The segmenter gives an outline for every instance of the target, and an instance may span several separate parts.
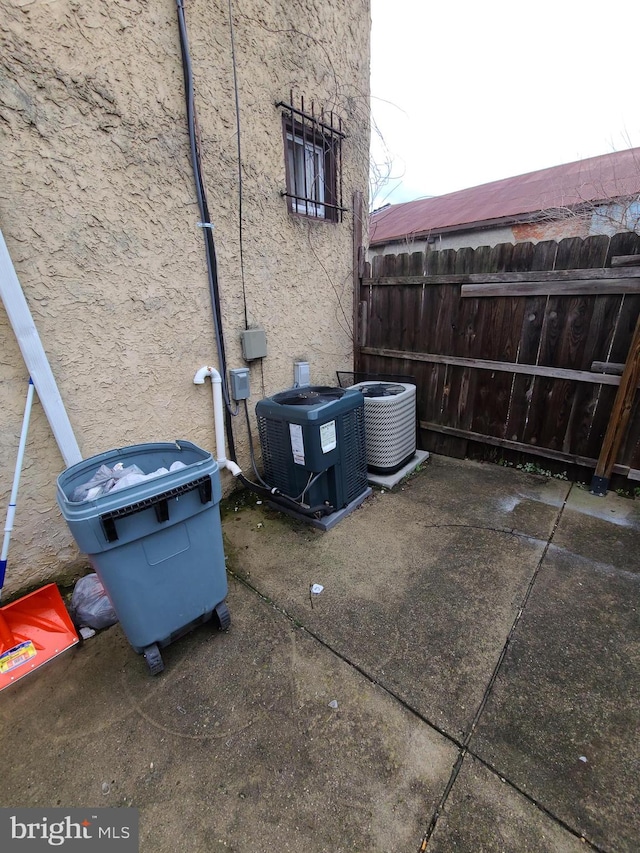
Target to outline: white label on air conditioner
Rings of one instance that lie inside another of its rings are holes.
[[[335,421],[331,421],[320,426],[320,432],[321,446],[323,453],[327,453],[336,448],[337,444],[336,433],[336,426]]]
[[[294,462],[296,464],[305,465],[305,459],[303,435],[302,427],[303,426],[291,423],[289,425],[291,444]]]

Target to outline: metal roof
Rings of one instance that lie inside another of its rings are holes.
[[[496,225],[510,221],[529,220],[541,211],[549,211],[622,197],[640,193],[640,147],[582,160],[485,184],[445,195],[388,206],[372,214],[370,224],[370,246],[405,238],[426,236],[444,231],[467,230],[472,227]]]

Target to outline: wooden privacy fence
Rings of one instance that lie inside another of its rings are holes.
[[[640,408],[634,394],[638,373],[633,374],[633,390],[624,400],[616,397],[640,313],[640,262],[640,237],[634,234],[603,236],[470,249],[381,256],[363,267],[356,316],[355,368],[359,373],[412,375],[418,384],[418,412],[423,447],[453,456],[465,456],[469,440],[596,469],[612,417],[626,427],[609,470],[640,480]]]

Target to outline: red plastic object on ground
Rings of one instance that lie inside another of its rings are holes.
[[[29,674],[79,642],[79,638],[56,584],[52,583],[0,608],[0,691]]]

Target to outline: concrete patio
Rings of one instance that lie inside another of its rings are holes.
[[[249,496],[226,507],[224,521],[232,628],[218,635],[206,625],[165,650],[166,672],[154,679],[115,625],[0,695],[0,731],[3,747],[1,806],[134,806],[140,810],[141,851],[276,853],[507,851],[637,851],[640,828],[637,805],[640,768],[640,636],[638,615],[640,503],[611,494],[599,499],[575,485],[501,467],[432,456],[426,466],[391,492],[377,490],[361,507],[326,533],[272,511]],[[319,595],[309,592],[314,582],[325,587]]]

